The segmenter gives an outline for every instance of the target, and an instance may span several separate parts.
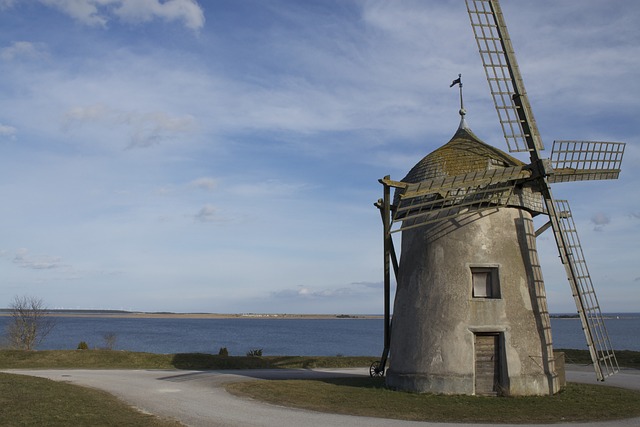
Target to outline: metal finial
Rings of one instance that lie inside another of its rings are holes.
[[[465,119],[466,111],[464,107],[462,89],[463,85],[461,79],[461,74],[458,74],[458,78],[454,80],[453,81],[450,86],[451,87],[455,86],[456,84],[459,86],[460,102],[460,108],[459,113],[461,117],[460,126],[458,127],[463,128],[467,128],[467,125]]]

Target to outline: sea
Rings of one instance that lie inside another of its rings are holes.
[[[75,349],[82,340],[91,348],[105,348],[108,344],[106,337],[110,334],[115,337],[112,349],[158,353],[184,353],[193,352],[217,354],[221,348],[226,348],[230,355],[243,355],[252,350],[261,349],[263,355],[314,356],[381,356],[383,349],[383,319],[379,318],[223,318],[127,318],[105,317],[56,317],[56,326],[38,346],[38,350]],[[640,350],[640,313],[611,313],[605,315],[607,330],[614,350]],[[554,349],[587,349],[579,318],[552,317],[551,321]],[[0,331],[3,331],[10,317],[0,317]]]

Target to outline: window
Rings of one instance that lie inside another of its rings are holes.
[[[472,283],[472,296],[475,298],[500,298],[498,275],[498,271],[497,267],[471,267]]]

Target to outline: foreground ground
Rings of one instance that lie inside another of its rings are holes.
[[[335,417],[336,425],[364,425],[386,425],[397,422],[374,417],[440,421],[476,421],[483,419],[488,423],[519,423],[568,422],[589,419],[607,419],[640,416],[640,395],[608,388],[599,393],[592,368],[586,365],[590,361],[587,351],[567,350],[564,357],[571,365],[568,380],[593,384],[573,388],[551,399],[523,399],[441,398],[393,392],[384,389],[381,382],[369,379],[365,368],[376,358],[358,357],[316,357],[296,356],[230,357],[207,354],[160,354],[99,350],[13,351],[0,349],[0,370],[44,376],[40,378],[0,373],[0,425],[96,425],[165,426],[176,425],[170,421],[145,416],[124,405],[123,401],[152,413],[171,418],[176,417],[188,425],[241,425],[258,426],[281,425],[279,416],[317,425],[315,417],[320,415],[323,425]],[[608,379],[605,384],[637,389],[640,384],[640,371],[632,369]],[[640,352],[617,352],[619,364],[629,367],[640,367]],[[270,414],[274,406],[258,403],[250,397],[275,404],[338,414],[364,415],[366,417],[348,417],[281,408]],[[113,399],[98,390],[87,390],[73,384],[86,385],[115,394],[123,400]],[[640,425],[637,420],[618,422],[608,425]],[[229,390],[242,396],[234,398],[227,394]],[[490,418],[483,418],[477,413],[490,414]],[[284,381],[257,381],[266,378]],[[416,425],[437,425],[429,422]]]
[[[31,426],[63,427],[72,426],[95,426],[112,427],[133,426],[158,427],[179,427],[184,425],[175,420],[165,419],[138,411],[126,402],[105,391],[29,376],[0,373],[0,425],[4,427]]]
[[[246,397],[250,397],[277,405],[347,415],[354,415],[412,421],[503,424],[522,423],[591,422],[640,417],[640,392],[613,387],[603,387],[593,384],[583,384],[569,383],[565,389],[554,396],[535,397],[502,398],[475,396],[448,396],[429,394],[418,395],[389,390],[384,385],[384,379],[361,378],[330,378],[319,380],[257,381],[232,383],[227,386],[227,391]]]
[[[305,369],[286,369],[218,371],[150,370],[11,370],[10,372],[37,376],[100,389],[109,392],[140,409],[164,417],[174,418],[187,425],[194,426],[308,426],[312,425],[370,427],[391,425],[388,419],[329,414],[276,406],[245,398],[234,397],[225,390],[225,385],[229,383],[262,379],[286,379],[297,378],[304,379],[367,377],[368,371],[363,368],[313,370]],[[640,371],[628,370],[608,379],[607,385],[640,389]],[[567,373],[569,381],[595,383],[594,375],[590,368],[570,367]],[[599,422],[595,425],[610,427],[617,426],[628,427],[640,425],[640,418],[619,421]],[[399,421],[392,421],[394,426],[438,426],[446,424]],[[594,425],[588,423],[571,423],[572,426]]]

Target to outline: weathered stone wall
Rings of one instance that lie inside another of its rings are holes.
[[[536,264],[535,239],[531,239],[532,223],[530,215],[522,209],[502,208],[467,214],[443,223],[404,230],[402,237],[402,248],[391,336],[390,368],[387,373],[387,385],[401,390],[450,394],[475,394],[475,361],[474,338],[476,333],[499,333],[502,353],[501,392],[508,395],[543,395],[557,392],[552,357],[547,357],[551,349],[545,298],[539,268]],[[500,298],[473,298],[471,267],[498,267]]]

